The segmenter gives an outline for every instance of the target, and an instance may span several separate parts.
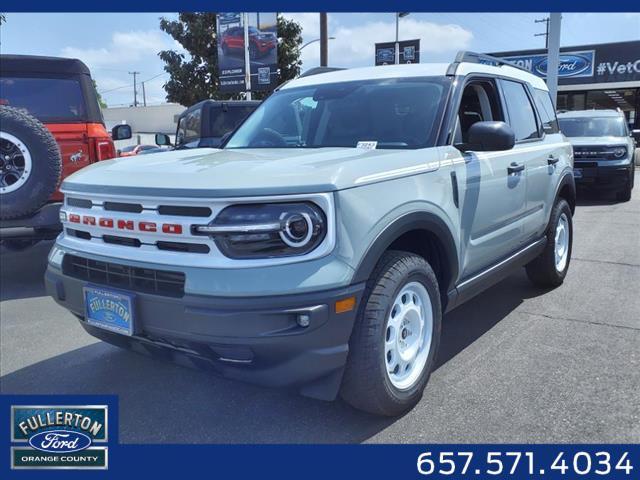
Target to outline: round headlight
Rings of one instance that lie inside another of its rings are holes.
[[[626,149],[623,147],[618,147],[614,149],[613,153],[615,158],[619,158],[623,157],[626,153]]]
[[[280,233],[281,240],[291,247],[297,248],[305,246],[311,239],[313,232],[313,224],[310,216],[306,213],[285,213],[281,216],[281,220],[283,223],[283,229]]]

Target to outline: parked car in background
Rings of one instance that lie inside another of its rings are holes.
[[[176,134],[175,149],[192,148],[201,148],[205,147],[216,148],[220,147],[223,137],[234,130],[260,105],[261,101],[224,101],[204,100],[185,110],[178,119]],[[170,146],[171,142],[167,134],[156,134],[156,143],[160,146]]]
[[[89,69],[80,60],[63,58],[19,55],[0,55],[0,241],[5,248],[16,249],[26,247],[40,239],[56,237],[61,227],[58,215],[63,196],[57,189],[60,180],[93,163],[116,157],[112,134],[117,139],[130,138],[132,129],[127,125],[119,125],[113,129],[111,136],[106,130]]]
[[[577,186],[602,190],[616,190],[617,200],[626,201],[630,200],[635,178],[634,169],[635,142],[628,129],[625,116],[621,111],[613,110],[586,110],[563,112],[558,115],[561,130],[573,145],[574,157],[574,175]]]
[[[277,38],[274,32],[263,32],[254,27],[249,26],[249,55],[251,59],[256,59],[267,55],[271,51],[277,47]],[[233,52],[244,52],[244,27],[231,27],[224,31],[221,36],[220,40],[223,53],[226,56]]]
[[[146,151],[157,150],[159,146],[153,145],[134,145],[132,146],[128,146],[118,150],[118,157],[125,157],[134,156],[142,153]]]

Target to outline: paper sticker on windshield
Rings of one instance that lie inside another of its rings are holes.
[[[377,141],[358,141],[357,146],[357,148],[368,150],[372,150],[377,148]]]

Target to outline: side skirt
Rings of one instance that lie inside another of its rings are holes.
[[[507,277],[515,270],[527,264],[541,254],[547,242],[546,234],[545,236],[533,243],[519,250],[508,257],[457,285],[456,288],[448,293],[448,300],[446,312],[450,311],[490,287]]]

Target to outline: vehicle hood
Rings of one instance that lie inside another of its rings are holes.
[[[354,148],[333,148],[301,149],[295,148],[271,149],[193,149],[158,153],[103,161],[81,170],[67,178],[63,183],[62,190],[106,194],[193,196],[243,196],[329,192],[390,178],[438,169],[438,148],[415,150],[370,150]]]
[[[574,146],[609,145],[624,145],[628,143],[630,137],[604,136],[598,136],[596,137],[568,137],[569,142]]]

